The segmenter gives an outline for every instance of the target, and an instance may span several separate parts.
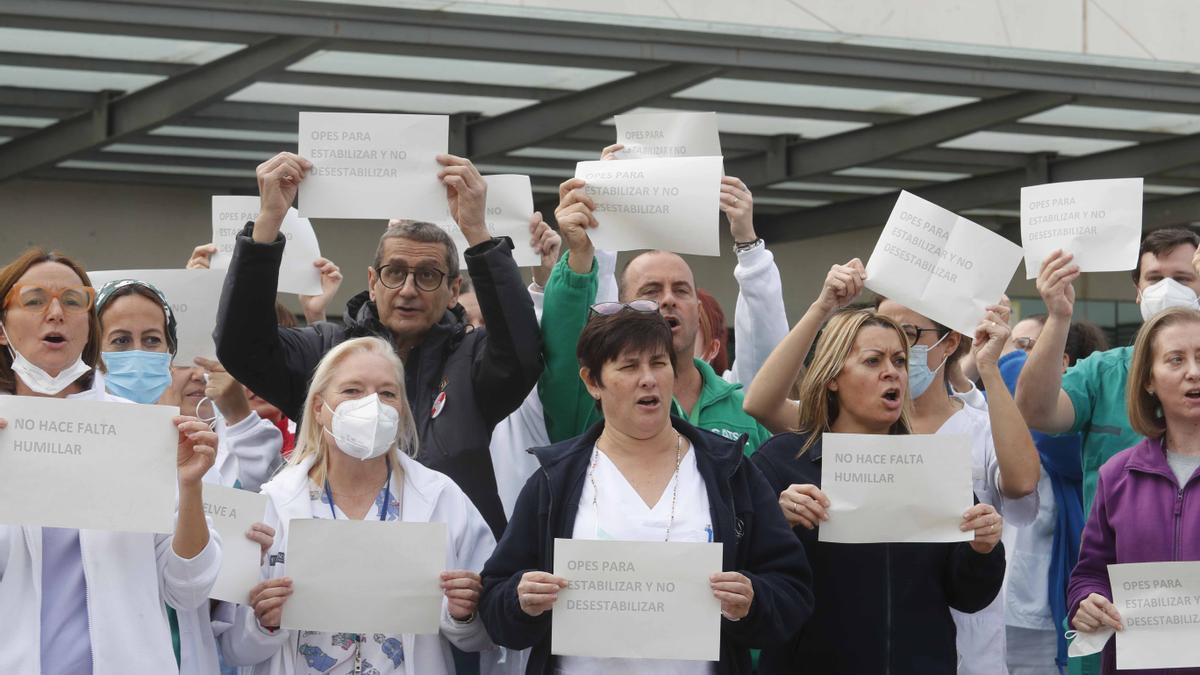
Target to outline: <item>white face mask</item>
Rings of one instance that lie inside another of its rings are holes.
[[[324,429],[336,442],[340,450],[346,454],[364,461],[385,454],[396,440],[399,424],[399,414],[395,408],[381,403],[376,393],[361,398],[345,400],[334,409],[330,409],[333,415],[332,430]]]
[[[1147,287],[1142,291],[1139,306],[1143,320],[1148,321],[1155,315],[1164,310],[1173,307],[1185,307],[1200,309],[1200,302],[1195,291],[1173,279],[1168,277],[1161,280]]]
[[[28,388],[37,393],[48,396],[53,396],[63,391],[83,375],[92,371],[92,368],[85,363],[80,355],[74,363],[61,371],[57,376],[52,376],[44,370],[30,362],[12,346],[12,342],[1,324],[0,331],[4,334],[12,359],[12,370]]]

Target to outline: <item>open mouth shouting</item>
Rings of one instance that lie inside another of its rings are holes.
[[[66,345],[67,339],[61,332],[55,331],[49,331],[42,336],[41,340],[43,344],[53,349],[61,348]]]
[[[661,404],[661,398],[656,395],[646,395],[638,398],[636,402],[638,409],[649,412],[657,410]]]
[[[899,387],[890,387],[883,392],[882,397],[885,406],[890,410],[896,410],[900,408],[902,404],[901,391]]]

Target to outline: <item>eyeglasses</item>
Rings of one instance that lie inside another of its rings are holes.
[[[593,305],[589,308],[589,320],[596,316],[607,316],[617,314],[625,310],[647,313],[656,313],[660,310],[657,302],[650,300],[635,300],[629,303],[611,302],[598,303]]]
[[[1036,342],[1036,338],[1030,337],[1013,338],[1013,344],[1019,349],[1026,352],[1030,352],[1033,349]]]
[[[415,268],[410,268],[405,264],[392,263],[375,269],[379,279],[384,286],[390,289],[398,289],[403,287],[411,275],[418,289],[428,292],[436,291],[441,285],[448,274],[434,267],[422,266]]]
[[[920,340],[923,333],[930,332],[936,335],[941,333],[943,329],[937,328],[930,329],[928,328],[922,328],[909,324],[902,324],[901,328],[905,335],[909,346],[916,344]]]
[[[21,309],[32,312],[45,313],[53,300],[57,299],[64,313],[85,313],[91,309],[95,300],[95,290],[87,286],[78,286],[55,289],[49,289],[38,286],[17,284],[13,286],[5,297],[4,304],[5,309],[11,308],[14,304]]]

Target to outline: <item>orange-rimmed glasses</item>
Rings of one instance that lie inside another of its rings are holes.
[[[30,312],[45,313],[53,300],[57,299],[64,313],[81,313],[89,311],[94,304],[96,294],[94,288],[87,286],[74,286],[55,289],[49,289],[41,286],[17,284],[12,287],[4,299],[4,307],[9,310],[14,306]]]

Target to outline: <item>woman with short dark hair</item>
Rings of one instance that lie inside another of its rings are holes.
[[[543,469],[532,476],[519,497],[507,531],[483,571],[484,590],[479,612],[496,643],[516,649],[532,648],[527,673],[750,673],[750,648],[782,643],[799,629],[813,608],[808,563],[775,504],[775,497],[760,474],[741,455],[746,436],[734,442],[701,430],[669,414],[674,388],[672,332],[653,301],[596,304],[576,346],[581,377],[604,414],[604,420],[579,437],[534,451]],[[552,574],[554,538],[722,543],[729,569],[710,577],[710,585],[722,608],[720,662],[564,657],[551,656],[551,611],[566,580]]]

